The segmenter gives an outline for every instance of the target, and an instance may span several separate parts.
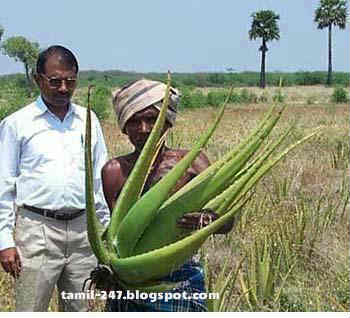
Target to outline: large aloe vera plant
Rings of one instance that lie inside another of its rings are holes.
[[[222,118],[227,100],[223,105],[210,129],[204,134],[193,148],[173,169],[146,193],[141,195],[144,184],[151,166],[163,141],[161,134],[168,105],[170,81],[169,75],[166,93],[160,113],[153,129],[114,207],[108,227],[105,232],[96,217],[93,192],[91,146],[91,127],[90,104],[87,109],[85,159],[86,165],[86,198],[88,233],[90,244],[100,264],[108,266],[114,274],[114,278],[120,286],[127,289],[158,290],[170,289],[171,285],[160,283],[160,279],[178,268],[204,243],[207,238],[235,216],[242,208],[246,200],[246,195],[259,180],[291,150],[314,135],[316,131],[273,156],[273,152],[290,133],[290,128],[276,141],[265,142],[280,118],[284,107],[277,109],[273,106],[254,131],[234,149],[208,168],[177,192],[169,196],[172,189],[207,143]],[[219,218],[204,228],[191,232],[182,230],[176,227],[176,220],[186,213],[200,210],[209,207],[219,214]]]

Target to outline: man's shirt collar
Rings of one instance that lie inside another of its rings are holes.
[[[36,105],[34,112],[34,117],[42,115],[49,110],[42,98],[41,94],[37,99],[35,103]],[[72,114],[77,116],[79,119],[83,120],[84,116],[83,115],[79,110],[77,106],[73,103],[70,103],[68,111],[66,115],[67,116],[69,116],[72,112]]]

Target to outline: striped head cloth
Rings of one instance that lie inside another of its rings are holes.
[[[114,105],[117,118],[120,129],[125,133],[125,126],[127,121],[136,113],[148,107],[153,106],[159,110],[161,109],[162,101],[165,96],[166,89],[166,85],[160,82],[142,79],[125,86],[117,90],[113,94],[113,105]],[[177,110],[176,108],[180,97],[178,91],[171,87],[170,90],[169,106],[167,111],[166,118],[172,126],[174,125],[176,117]]]

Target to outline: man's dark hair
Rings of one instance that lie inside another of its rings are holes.
[[[40,53],[38,57],[36,68],[37,74],[45,74],[45,64],[49,57],[56,55],[58,55],[62,58],[62,62],[66,65],[70,67],[75,68],[77,74],[78,72],[78,64],[77,60],[72,52],[63,46],[55,45],[56,46],[51,46]]]

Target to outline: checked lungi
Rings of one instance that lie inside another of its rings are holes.
[[[167,299],[169,300],[162,299],[154,301],[150,298],[146,299],[147,300],[108,299],[106,306],[106,311],[113,312],[200,312],[207,311],[206,300],[188,299],[182,297],[179,299]],[[180,287],[172,290],[163,293],[176,293],[181,294],[185,291],[187,295],[191,295],[194,293],[202,293],[206,291],[205,287],[204,270],[201,264],[193,260],[183,265],[179,270],[175,271],[170,275],[161,280],[165,282],[178,282]]]

